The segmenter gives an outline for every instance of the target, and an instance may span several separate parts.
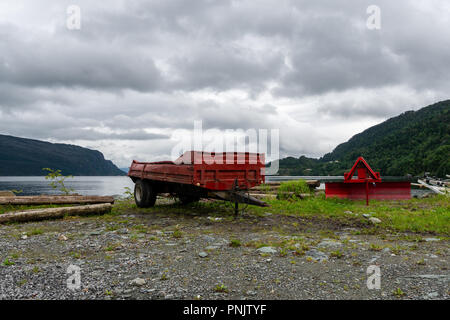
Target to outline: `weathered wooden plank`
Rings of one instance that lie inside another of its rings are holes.
[[[67,196],[27,196],[5,197],[0,197],[0,205],[34,205],[57,204],[85,204],[108,203],[114,203],[114,198],[111,196],[73,196],[69,195]]]
[[[12,191],[6,190],[0,190],[0,197],[15,197],[15,195]]]
[[[78,215],[97,214],[99,215],[107,213],[111,211],[112,205],[109,203],[101,203],[103,204],[84,205],[80,206],[68,207],[51,208],[37,209],[13,212],[8,212],[0,215],[0,223],[15,222],[23,222],[41,220],[50,219],[61,218],[67,215],[69,216]]]

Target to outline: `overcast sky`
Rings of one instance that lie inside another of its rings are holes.
[[[132,160],[160,160],[169,158],[176,141],[175,130],[192,131],[195,120],[203,120],[203,129],[280,129],[280,155],[320,157],[356,133],[407,110],[414,110],[450,97],[450,4],[449,0],[371,1],[303,0],[293,1],[163,0],[159,1],[119,0],[98,1],[0,0],[0,133],[55,142],[71,143],[99,150],[120,167],[127,167]],[[381,10],[381,29],[371,29],[366,27],[368,5],[377,5]],[[68,6],[74,4],[81,8],[81,29],[67,29]]]

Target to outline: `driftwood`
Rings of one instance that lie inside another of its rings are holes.
[[[0,190],[0,197],[15,197],[15,195],[12,191],[4,190]]]
[[[419,179],[418,182],[420,184],[429,189],[438,194],[445,194],[444,190],[446,189],[442,187],[438,187],[430,185],[423,181]]]
[[[0,197],[0,205],[34,205],[57,204],[85,204],[108,203],[114,203],[114,198],[110,196],[87,196],[69,195],[67,196],[27,196],[5,197]]]
[[[86,205],[70,207],[49,208],[41,209],[37,209],[13,212],[8,212],[0,215],[0,223],[15,222],[22,222],[48,219],[61,218],[67,215],[70,216],[78,215],[97,214],[99,215],[107,213],[111,211],[112,205],[109,203],[101,203],[103,204]]]

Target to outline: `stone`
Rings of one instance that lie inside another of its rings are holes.
[[[370,214],[363,214],[362,216],[365,218],[369,219],[371,216]]]
[[[428,242],[440,241],[440,239],[436,238],[426,238],[424,239],[427,243]]]
[[[344,211],[345,214],[350,214],[350,215],[354,213],[351,211]]]
[[[218,246],[212,245],[213,246],[208,246],[204,249],[209,250],[215,250],[219,248]]]
[[[131,285],[138,286],[142,286],[146,284],[146,280],[141,278],[137,278],[133,279],[130,283]]]
[[[339,241],[328,240],[324,240],[318,244],[318,247],[338,247],[342,246],[342,243],[338,242]]]
[[[439,296],[438,292],[431,292],[427,294],[427,296],[426,294],[424,298],[433,299],[433,298],[437,298]]]
[[[25,240],[29,237],[26,235],[22,235],[21,238],[23,240]]]
[[[272,247],[268,246],[264,247],[262,247],[256,250],[257,251],[261,253],[271,253],[269,254],[275,253],[278,251]]]
[[[208,253],[202,251],[201,253],[200,251],[199,255],[198,253],[199,257],[204,258],[208,256]]]
[[[378,224],[382,222],[381,220],[375,217],[370,217],[369,220],[372,224]]]
[[[63,241],[67,241],[68,239],[64,234],[60,234],[62,235],[59,235],[58,240]]]
[[[315,249],[310,249],[312,250],[309,250],[305,253],[306,257],[309,257],[316,261],[320,261],[321,262],[329,259],[328,255],[322,252]]]
[[[387,247],[383,249],[382,252],[387,253],[389,253],[391,251],[390,248]]]
[[[213,237],[208,235],[204,235],[203,237],[203,241],[204,240],[208,242],[213,242],[217,240]]]

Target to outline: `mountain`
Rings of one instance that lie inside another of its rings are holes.
[[[363,156],[374,170],[380,171],[382,176],[400,176],[408,174],[420,175],[426,172],[439,177],[445,177],[445,174],[450,174],[450,100],[445,100],[416,111],[408,111],[396,117],[391,118],[356,135],[346,142],[339,145],[331,152],[318,159],[308,158],[303,156],[299,158],[290,157],[280,160],[279,167],[279,175],[343,175],[344,171],[349,170],[358,156]]]
[[[105,159],[101,152],[73,145],[53,143],[4,135],[0,135],[0,176],[39,176],[48,174],[41,169],[48,167],[55,170],[60,168],[62,175],[109,176],[114,176],[123,175],[125,174],[110,161]]]

